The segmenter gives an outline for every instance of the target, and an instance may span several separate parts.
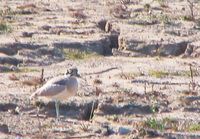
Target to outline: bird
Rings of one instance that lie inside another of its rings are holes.
[[[74,95],[78,90],[78,83],[77,78],[81,78],[83,79],[81,75],[78,73],[78,69],[76,68],[70,68],[72,69],[68,69],[66,74],[63,76],[61,76],[55,77],[51,79],[45,84],[30,96],[30,100],[31,100],[36,97],[45,97],[51,99],[55,101],[56,115],[59,122],[60,120],[60,116],[59,109],[60,101],[66,100],[68,98]]]

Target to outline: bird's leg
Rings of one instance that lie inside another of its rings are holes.
[[[58,121],[60,121],[60,117],[59,108],[60,102],[56,100],[55,103],[56,110],[56,114]]]

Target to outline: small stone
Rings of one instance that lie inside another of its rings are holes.
[[[32,37],[34,33],[24,32],[22,34],[23,37]]]
[[[118,133],[122,135],[126,135],[132,132],[133,131],[129,129],[124,127],[119,127]]]

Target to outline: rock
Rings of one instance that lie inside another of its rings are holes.
[[[31,32],[31,33],[24,31],[26,32],[22,32],[22,36],[25,37],[32,37],[34,33]]]
[[[52,27],[48,25],[43,25],[45,26],[39,27],[44,30],[49,31]]]
[[[132,132],[133,131],[129,129],[121,126],[120,128],[119,126],[118,133],[122,135],[126,135]]]
[[[7,124],[0,124],[0,132],[6,133],[6,134],[10,133],[9,129]]]

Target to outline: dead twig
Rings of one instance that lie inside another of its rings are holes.
[[[191,20],[194,21],[195,21],[194,8],[194,2],[190,1],[192,0],[187,0],[187,1],[189,4],[190,11],[191,15],[189,16],[191,16]]]
[[[192,64],[188,65],[190,66],[190,75],[191,79],[190,84],[192,85],[192,89],[195,90],[195,86],[196,86],[194,79],[193,71],[192,68]]]

